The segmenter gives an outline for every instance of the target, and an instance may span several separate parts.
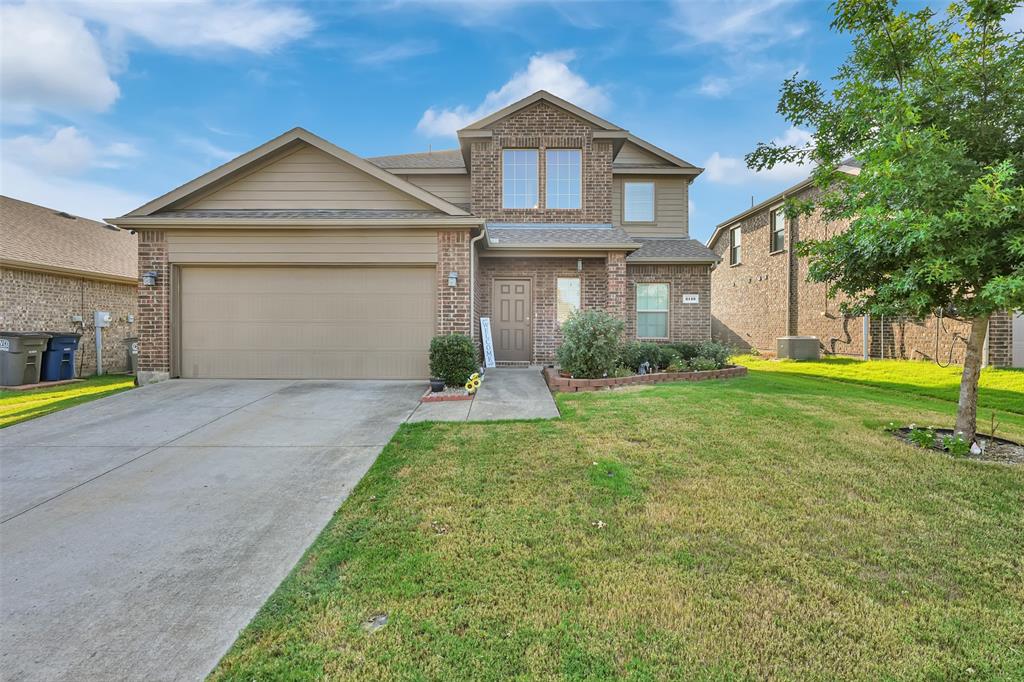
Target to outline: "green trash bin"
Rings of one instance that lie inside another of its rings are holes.
[[[138,337],[126,337],[124,341],[127,350],[130,368],[130,372],[133,374],[137,374],[139,348],[139,341]]]
[[[0,385],[13,386],[39,383],[43,354],[46,349],[50,334],[34,332],[12,332],[0,331]]]

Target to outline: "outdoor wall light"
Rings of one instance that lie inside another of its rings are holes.
[[[153,286],[157,283],[158,273],[155,271],[147,271],[142,274],[142,281],[143,285],[148,286]]]
[[[448,274],[448,287],[454,287],[457,285],[458,273],[453,271]]]

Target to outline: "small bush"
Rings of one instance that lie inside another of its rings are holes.
[[[954,457],[965,457],[971,452],[971,444],[964,439],[962,435],[958,434],[956,435],[947,435],[942,438],[942,447]]]
[[[908,438],[913,444],[923,448],[933,448],[935,445],[935,431],[931,428],[916,427],[915,425],[911,425],[911,428],[908,434]]]
[[[555,354],[562,369],[579,378],[601,378],[612,372],[618,363],[620,339],[624,329],[624,322],[601,310],[592,309],[575,311],[562,326],[563,341]]]
[[[658,367],[663,370],[672,371],[679,371],[677,370],[669,370],[670,367],[675,366],[686,365],[679,353],[674,349],[663,346],[660,349]]]
[[[699,343],[677,342],[675,343],[666,344],[665,348],[670,349],[676,352],[684,362],[688,361],[700,355]]]
[[[632,368],[634,372],[639,371],[639,366],[645,362],[649,363],[650,367],[652,371],[664,365],[661,364],[662,354],[662,346],[652,342],[643,342],[633,341],[622,346],[620,352],[619,360],[622,365]]]
[[[688,366],[694,371],[710,371],[720,368],[719,364],[714,358],[699,356],[694,358],[693,358],[688,362]]]
[[[724,344],[716,341],[695,342],[679,342],[668,344],[664,347],[677,352],[682,360],[688,363],[696,358],[712,358],[716,364],[715,369],[719,369],[727,365],[732,349]]]
[[[617,365],[608,376],[615,378],[622,378],[632,376],[636,373],[628,367],[621,365]]]
[[[443,379],[447,386],[460,386],[464,385],[469,376],[478,370],[476,348],[471,338],[462,334],[436,335],[431,342],[429,356],[430,370],[432,377]]]

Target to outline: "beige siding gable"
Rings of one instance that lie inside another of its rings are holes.
[[[614,159],[614,165],[629,165],[633,166],[640,165],[664,167],[674,167],[674,165],[665,159],[649,152],[634,143],[627,141],[623,145],[619,152]]]
[[[631,236],[642,237],[688,237],[688,194],[689,184],[685,177],[673,175],[615,175],[613,180],[612,203],[612,213],[614,225],[621,227]],[[623,182],[655,182],[655,221],[651,223],[631,223],[623,221]]]
[[[440,197],[453,204],[465,206],[471,204],[470,182],[468,174],[416,174],[414,175],[400,175],[400,177]]]
[[[302,144],[298,149],[258,167],[251,172],[205,193],[182,208],[201,209],[278,209],[311,208],[408,210],[432,210],[431,206],[308,144]]]

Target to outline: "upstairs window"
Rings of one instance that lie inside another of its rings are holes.
[[[625,182],[623,193],[624,212],[623,217],[624,222],[655,222],[655,184],[651,182]]]
[[[741,226],[731,228],[730,233],[730,265],[737,265],[741,263],[741,252],[742,248],[741,239],[742,241]]]
[[[561,325],[566,321],[573,312],[579,310],[581,303],[581,282],[580,278],[557,278],[557,322]]]
[[[570,149],[548,149],[546,153],[546,207],[550,209],[579,209],[581,205],[581,151]]]
[[[637,283],[636,288],[637,335],[640,338],[662,339],[668,338],[669,288],[668,283]]]
[[[533,149],[504,149],[503,154],[503,208],[510,209],[534,209],[538,207],[538,151]]]
[[[785,215],[781,207],[770,211],[770,252],[774,253],[782,251],[785,246]]]

